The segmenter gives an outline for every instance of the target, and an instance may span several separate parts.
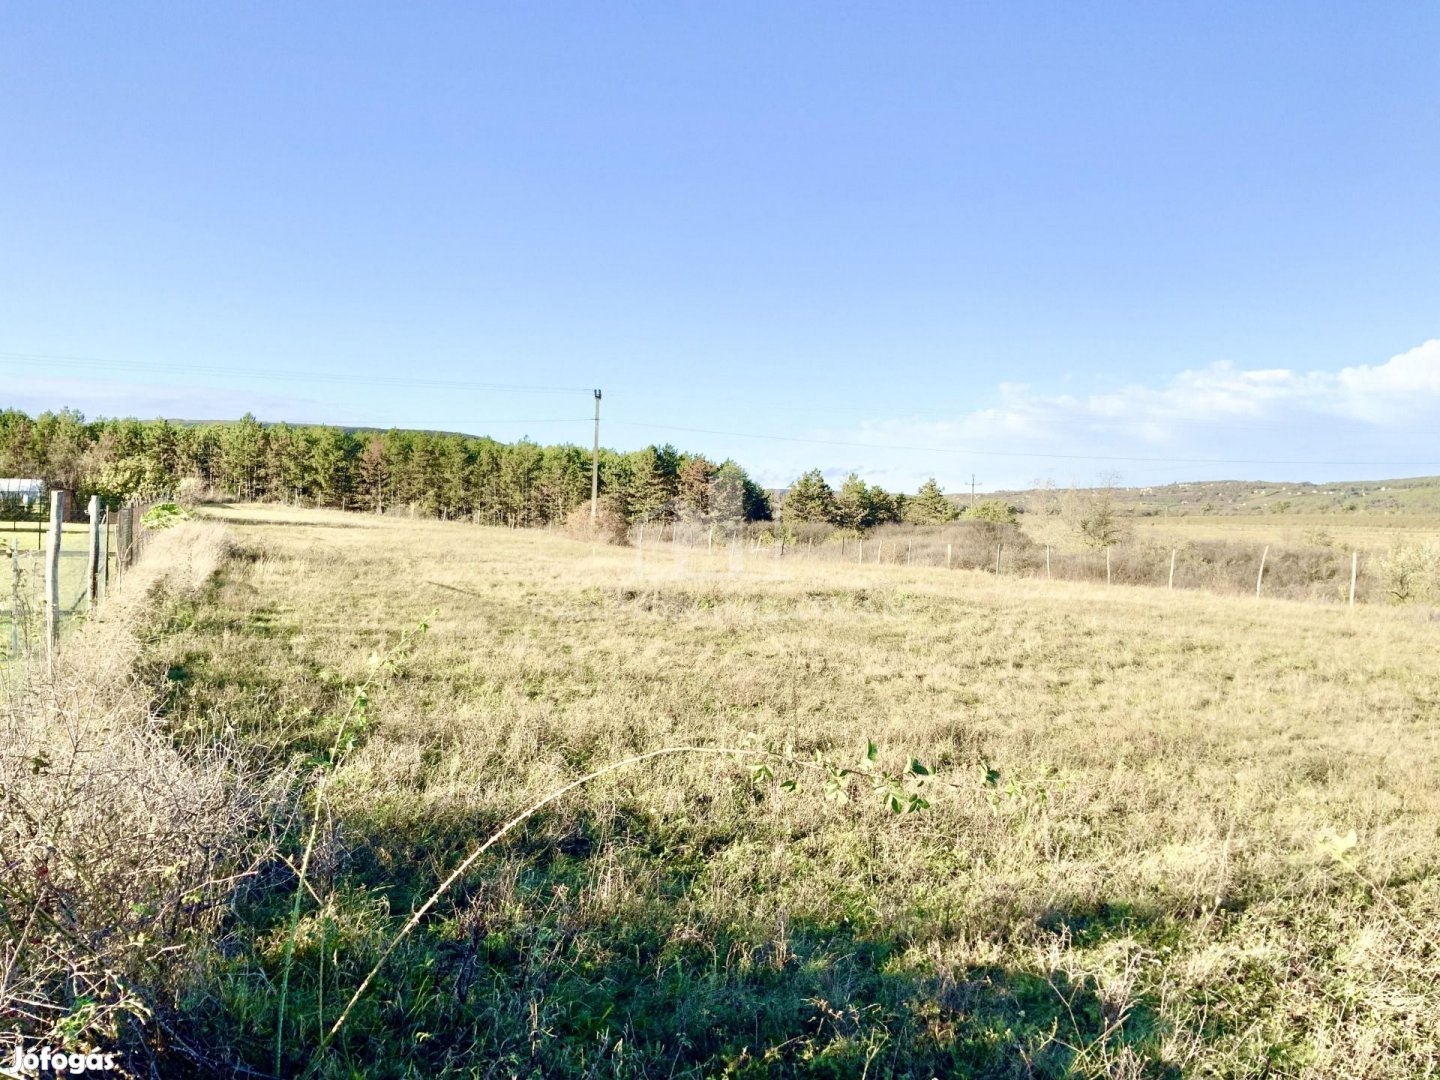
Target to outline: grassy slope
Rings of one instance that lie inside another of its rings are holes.
[[[1291,513],[1340,517],[1353,515],[1440,514],[1440,477],[1412,477],[1408,478],[1322,483],[1289,483],[1269,481],[1205,481],[1178,483],[1154,487],[1123,487],[1115,489],[1116,503],[1137,514],[1212,516],[1246,515],[1264,512],[1279,512],[1282,503]],[[1057,493],[1030,490],[996,493],[1026,506],[1041,505]]]
[[[342,680],[360,680],[370,651],[437,608],[431,631],[404,675],[373,697],[373,726],[340,777],[336,807],[300,942],[289,1062],[297,1065],[399,920],[473,843],[532,798],[594,766],[670,743],[784,742],[850,757],[871,737],[892,765],[915,753],[963,785],[920,815],[894,819],[867,800],[836,806],[805,779],[794,795],[750,783],[745,768],[705,758],[646,765],[573,796],[509,840],[396,958],[328,1066],[376,1075],[785,1075],[1043,1075],[1410,1076],[1435,1067],[1440,1036],[1438,625],[1415,610],[1354,610],[903,568],[690,558],[584,546],[543,534],[246,508],[232,516],[238,541],[259,558],[236,563],[190,623],[165,642],[176,725],[230,724],[276,755],[324,745]],[[243,922],[189,1008],[209,1037],[268,1065],[283,895],[242,905]],[[1357,832],[1350,870],[1316,848],[1319,835]],[[991,800],[974,767],[984,757],[1017,793]]]

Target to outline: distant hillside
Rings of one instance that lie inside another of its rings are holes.
[[[1181,515],[1238,515],[1262,513],[1440,513],[1440,476],[1367,481],[1340,481],[1328,483],[1306,483],[1228,480],[1180,483],[1150,487],[1121,487],[1113,490],[1116,501],[1123,511],[1138,516]],[[1101,488],[1080,489],[1030,489],[990,493],[992,497],[1004,498],[1026,510],[1038,510],[1070,490],[1096,495]]]

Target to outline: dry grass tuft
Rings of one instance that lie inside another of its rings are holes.
[[[602,500],[593,519],[588,503],[572,510],[565,520],[564,531],[571,538],[584,541],[621,545],[628,543],[629,526],[625,518],[612,506]]]

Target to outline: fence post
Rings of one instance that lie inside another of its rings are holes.
[[[713,551],[714,537],[714,526],[713,522],[709,528],[707,542],[707,554],[712,553]]]
[[[910,565],[913,543],[913,541],[907,541],[906,565]]]
[[[1353,608],[1355,603],[1356,589],[1356,583],[1358,567],[1358,551],[1352,551],[1352,570],[1350,582],[1349,597],[1349,606]]]
[[[119,520],[117,521],[116,538],[117,544],[116,559],[117,579],[123,586],[123,579],[128,568],[131,544],[131,534],[133,530],[133,506],[128,502],[121,507]]]
[[[1048,544],[1046,547],[1046,570],[1047,580],[1051,579],[1051,549]]]
[[[101,548],[100,555],[99,577],[100,595],[102,600],[109,595],[110,568],[109,559],[111,546],[110,537],[110,512],[108,507],[103,507],[100,529]]]
[[[87,611],[93,612],[97,606],[100,541],[99,536],[100,514],[98,495],[92,495],[88,506],[89,528],[89,542],[87,562]]]
[[[997,544],[997,553],[995,571],[997,578],[1000,574],[1001,570],[1001,553],[1003,549],[1003,544]]]
[[[1262,552],[1259,570],[1257,577],[1256,596],[1257,601],[1261,596],[1261,589],[1265,565],[1268,554],[1268,544]]]
[[[1107,585],[1112,584],[1111,567],[1111,548],[1107,545],[1105,549],[1106,565],[1106,575]]]
[[[857,541],[858,551],[858,562],[863,565],[863,538]]]
[[[1170,564],[1169,579],[1168,588],[1173,590],[1173,586],[1175,573],[1177,550],[1172,548]]]
[[[947,570],[952,568],[953,544],[947,544],[946,566]]]
[[[49,660],[53,664],[55,653],[58,643],[60,617],[59,602],[59,568],[64,507],[64,491],[51,491],[50,530],[47,546],[45,576],[46,602],[46,637]]]

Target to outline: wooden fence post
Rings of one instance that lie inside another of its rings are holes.
[[[1172,548],[1172,553],[1170,563],[1169,579],[1168,588],[1173,590],[1173,586],[1175,573],[1177,550]]]
[[[100,541],[99,535],[100,519],[99,499],[97,495],[92,495],[88,506],[89,528],[89,542],[87,562],[87,611],[94,612],[98,598],[98,588]]]
[[[117,584],[123,585],[123,581],[125,565],[125,534],[126,508],[122,503],[115,525],[115,555]]]
[[[110,512],[108,507],[103,507],[102,512],[102,519],[100,529],[101,546],[99,582],[101,599],[108,597],[110,577],[110,561],[111,539]]]
[[[1262,556],[1257,577],[1256,596],[1257,601],[1261,596],[1261,590],[1266,560],[1268,553],[1268,544],[1262,552]]]
[[[952,568],[953,544],[947,544],[946,566],[947,570]]]
[[[1356,591],[1356,585],[1358,566],[1358,551],[1352,551],[1352,570],[1350,582],[1349,597],[1349,606],[1353,608],[1355,603]]]
[[[906,565],[910,565],[913,543],[913,541],[907,541]]]
[[[1001,570],[1001,553],[1003,549],[1003,544],[997,544],[997,553],[995,571],[997,578],[1000,574]]]
[[[863,538],[857,541],[858,551],[858,562],[863,565]]]
[[[714,526],[713,522],[709,529],[707,541],[707,554],[713,552],[714,538]]]
[[[1112,584],[1111,565],[1111,548],[1107,545],[1105,549],[1106,565],[1106,575],[1107,585]]]
[[[56,490],[51,492],[50,525],[46,557],[45,576],[46,603],[45,608],[47,650],[50,662],[53,663],[58,642],[60,620],[59,597],[59,568],[64,507],[64,492]]]
[[[1051,579],[1051,548],[1048,544],[1046,547],[1046,572],[1047,580]]]

